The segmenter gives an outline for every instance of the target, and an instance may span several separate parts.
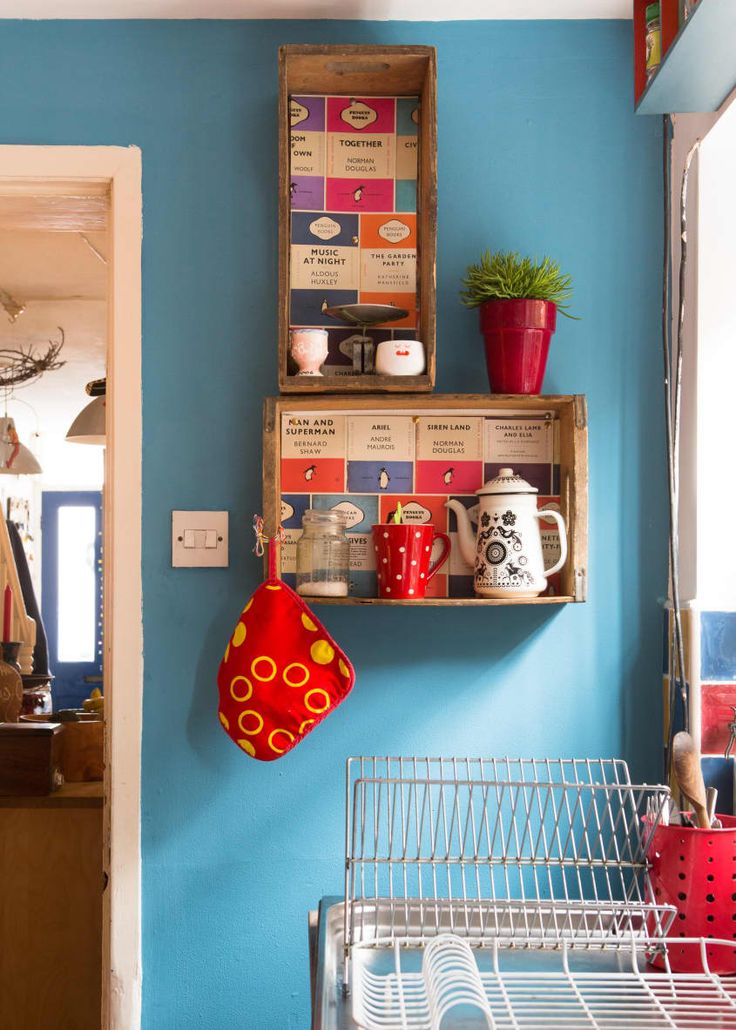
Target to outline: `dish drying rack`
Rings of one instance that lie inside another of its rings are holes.
[[[666,787],[632,784],[626,763],[615,759],[502,759],[358,757],[347,760],[343,991],[353,994],[353,1017],[364,1028],[439,1028],[444,1013],[469,1007],[482,1021],[456,1025],[499,1027],[622,1027],[686,1027],[707,1025],[696,1018],[695,1005],[702,1005],[712,1026],[736,1027],[736,999],[709,970],[704,946],[702,974],[673,974],[666,964],[666,936],[677,910],[654,902],[647,869],[646,851],[670,793]],[[665,953],[665,972],[646,971],[646,956],[654,947]],[[604,974],[583,960],[590,952],[607,953],[608,971]]]
[[[425,947],[421,972],[403,971],[397,944],[393,973],[377,977],[368,970],[356,985],[354,1012],[358,1026],[373,1030],[436,1030],[453,1027],[494,1030],[571,1030],[601,1028],[608,1030],[692,1028],[718,1030],[736,1027],[736,987],[709,971],[707,954],[721,947],[733,949],[733,941],[679,939],[679,943],[700,944],[703,970],[700,974],[646,970],[646,946],[635,938],[619,943],[618,969],[586,969],[579,961],[572,942],[564,939],[557,950],[545,953],[548,960],[542,968],[504,968],[504,953],[496,940],[487,952],[473,952],[468,943],[457,936],[439,935]]]

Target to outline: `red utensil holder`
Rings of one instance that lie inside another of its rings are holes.
[[[376,561],[379,597],[387,599],[418,600],[425,597],[427,585],[449,556],[451,544],[448,535],[434,530],[433,524],[377,524],[372,527],[374,548]],[[440,539],[444,546],[443,552],[434,565],[430,565],[433,545],[436,539]]]
[[[674,972],[702,972],[702,959],[699,944],[677,944],[677,937],[699,937],[733,941],[733,949],[716,946],[706,949],[710,971],[719,974],[736,974],[736,816],[718,815],[724,829],[702,829],[671,825],[656,827],[648,852],[651,886],[656,904],[673,904],[677,909],[677,914],[668,934],[668,954],[670,966]],[[664,962],[657,956],[652,963],[662,968]]]

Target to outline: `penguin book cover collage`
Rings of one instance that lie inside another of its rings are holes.
[[[473,571],[460,554],[455,516],[444,505],[449,498],[458,498],[474,517],[479,502],[474,493],[503,467],[510,466],[538,490],[538,507],[560,509],[559,423],[550,414],[532,417],[507,412],[497,415],[431,412],[410,415],[378,412],[345,413],[328,410],[282,414],[280,482],[281,522],[287,537],[282,548],[282,576],[292,587],[295,583],[296,551],[304,512],[310,508],[344,511],[351,546],[349,595],[360,597],[376,597],[377,587],[371,525],[390,521],[400,501],[404,522],[432,523],[437,531],[449,533],[452,545],[449,563],[429,583],[427,597],[473,597]],[[559,557],[559,537],[553,520],[541,520],[544,563],[549,568]],[[560,593],[559,576],[552,576],[546,594]]]
[[[357,332],[326,314],[325,308],[354,303],[392,304],[409,312],[406,317],[385,328],[371,329],[366,333],[376,344],[382,340],[416,338],[417,316],[417,213],[418,98],[322,96],[292,96],[289,100],[291,233],[290,262],[290,326],[327,328],[329,354],[322,371],[328,375],[353,375],[352,339]]]

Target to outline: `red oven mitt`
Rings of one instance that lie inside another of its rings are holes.
[[[355,673],[349,660],[301,597],[275,575],[275,542],[271,541],[269,549],[269,578],[254,593],[243,608],[218,670],[219,719],[226,732],[248,755],[263,761],[272,761],[291,750],[346,697],[354,685]]]

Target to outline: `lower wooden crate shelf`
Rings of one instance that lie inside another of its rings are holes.
[[[416,448],[411,448],[411,489],[393,491],[377,496],[375,487],[350,486],[350,465],[389,463],[383,442],[371,448],[372,462],[362,462],[359,424],[378,419],[375,430],[388,431],[387,420],[405,420],[416,427],[438,420],[477,420],[482,435],[487,418],[523,426],[531,420],[550,427],[552,441],[549,488],[539,494],[556,502],[567,527],[568,560],[559,574],[558,595],[523,598],[480,598],[472,596],[447,596],[418,599],[387,599],[371,596],[376,586],[365,580],[355,584],[362,595],[307,599],[311,604],[452,607],[528,605],[556,605],[586,601],[588,527],[587,522],[587,410],[584,396],[438,395],[309,396],[268,398],[264,402],[263,511],[266,535],[273,536],[283,523],[287,537],[277,556],[277,573],[293,581],[301,514],[307,507],[331,507],[365,501],[360,507],[375,521],[385,521],[388,515],[386,498],[400,499],[405,509],[413,503],[434,513],[435,525],[448,496],[475,492],[471,489],[458,490],[416,489],[415,466]],[[473,461],[479,466],[477,486],[497,473],[497,464],[509,464],[505,456],[486,450],[484,443]],[[352,533],[366,537],[370,534],[370,518]],[[442,531],[453,532],[449,523],[436,526]],[[361,485],[363,472],[358,467],[355,481]],[[521,457],[519,471],[530,468]],[[426,429],[446,428],[434,424]],[[326,503],[317,503],[323,494]]]
[[[304,597],[313,606],[324,604],[333,605],[373,605],[388,606],[429,607],[442,606],[450,607],[469,606],[505,606],[528,605],[557,605],[575,602],[575,596],[562,595],[558,596],[545,596],[529,598],[504,599],[492,598],[439,598],[435,597],[419,599],[390,599],[363,597],[344,597],[336,598]]]

